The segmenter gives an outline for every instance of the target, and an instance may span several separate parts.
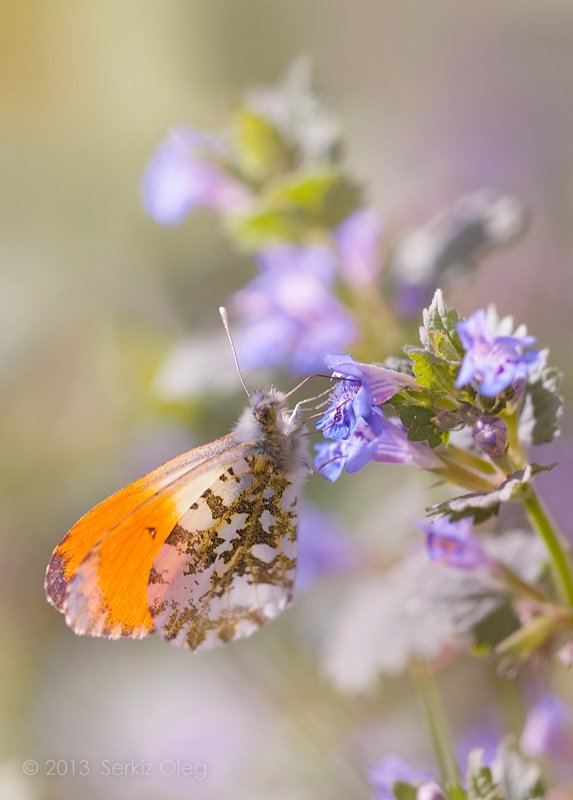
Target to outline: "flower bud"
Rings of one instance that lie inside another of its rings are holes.
[[[416,800],[445,800],[445,795],[439,785],[433,782],[423,784],[417,789]]]
[[[501,418],[494,416],[481,416],[474,424],[472,431],[472,437],[477,446],[485,453],[492,458],[500,458],[505,452],[507,441],[507,425]]]

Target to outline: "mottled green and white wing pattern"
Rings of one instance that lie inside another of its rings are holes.
[[[292,600],[296,565],[296,492],[284,471],[277,467],[276,461],[246,445],[240,457],[236,458],[179,521],[161,548],[153,564],[148,589],[149,606],[157,633],[175,646],[197,650],[208,649],[249,635],[282,612]]]

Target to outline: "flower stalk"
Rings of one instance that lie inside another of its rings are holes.
[[[440,774],[441,782],[445,785],[461,785],[461,777],[455,754],[451,735],[437,686],[430,668],[424,659],[417,657],[410,661],[410,675],[419,697],[424,711],[432,740]]]
[[[565,544],[547,509],[531,486],[524,498],[524,508],[532,525],[544,542],[549,554],[557,588],[560,598],[569,606],[573,606],[573,575],[572,568]]]

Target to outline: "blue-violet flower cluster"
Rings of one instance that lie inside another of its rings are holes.
[[[443,463],[425,443],[413,442],[408,439],[407,431],[400,422],[385,416],[379,405],[387,401],[404,388],[416,389],[415,380],[410,376],[379,366],[361,363],[347,355],[329,355],[325,360],[327,367],[333,371],[333,377],[342,379],[330,395],[330,406],[315,426],[328,438],[333,439],[332,443],[324,442],[316,445],[315,467],[330,481],[335,481],[344,469],[350,473],[356,472],[372,460],[381,462],[412,463],[427,469],[439,468]]]
[[[506,389],[540,363],[541,356],[538,350],[532,348],[536,339],[530,336],[493,336],[489,329],[485,311],[481,309],[457,324],[457,330],[466,352],[455,385],[460,388],[473,382],[477,384],[482,395],[493,397]]]
[[[260,274],[234,296],[233,307],[244,322],[238,334],[237,346],[244,369],[265,368],[281,364],[296,374],[312,372],[322,368],[324,355],[334,349],[342,349],[354,340],[357,332],[356,326],[332,291],[336,275],[336,260],[331,250],[320,246],[301,247],[287,244],[270,247],[257,255]]]
[[[446,517],[442,516],[434,520],[424,520],[419,525],[426,538],[427,551],[431,561],[437,562],[461,569],[473,569],[488,563],[488,559],[473,531],[471,522],[466,518],[456,522],[449,521]]]

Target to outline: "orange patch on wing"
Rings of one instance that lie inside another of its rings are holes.
[[[167,463],[108,498],[79,520],[55,550],[46,573],[46,591],[49,601],[66,615],[66,621],[76,633],[116,637],[123,636],[141,637],[153,630],[153,622],[148,606],[148,585],[154,560],[170,533],[189,508],[218,477],[228,462],[240,457],[245,445],[236,445],[233,436],[229,435],[209,444],[187,452]]]
[[[142,636],[153,630],[153,621],[149,611],[147,589],[154,560],[165,541],[179,520],[188,510],[190,506],[219,476],[222,468],[218,462],[212,465],[204,464],[181,474],[134,509],[122,520],[114,525],[82,561],[70,583],[64,602],[67,623],[77,632],[115,637],[124,636]]]
[[[118,525],[103,539],[94,552],[97,581],[97,595],[100,599],[100,605],[93,615],[95,621],[100,619],[104,632],[122,636],[143,635],[153,629],[153,621],[148,607],[147,588],[153,562],[168,536],[190,504],[183,497],[191,492],[187,486],[175,495],[159,496],[135,511],[122,523]]]
[[[48,599],[60,611],[63,607],[66,587],[87,555],[100,541],[111,528],[154,494],[153,484],[149,482],[148,476],[133,483],[104,501],[81,518],[71,529],[54,551],[46,575],[46,588]]]

